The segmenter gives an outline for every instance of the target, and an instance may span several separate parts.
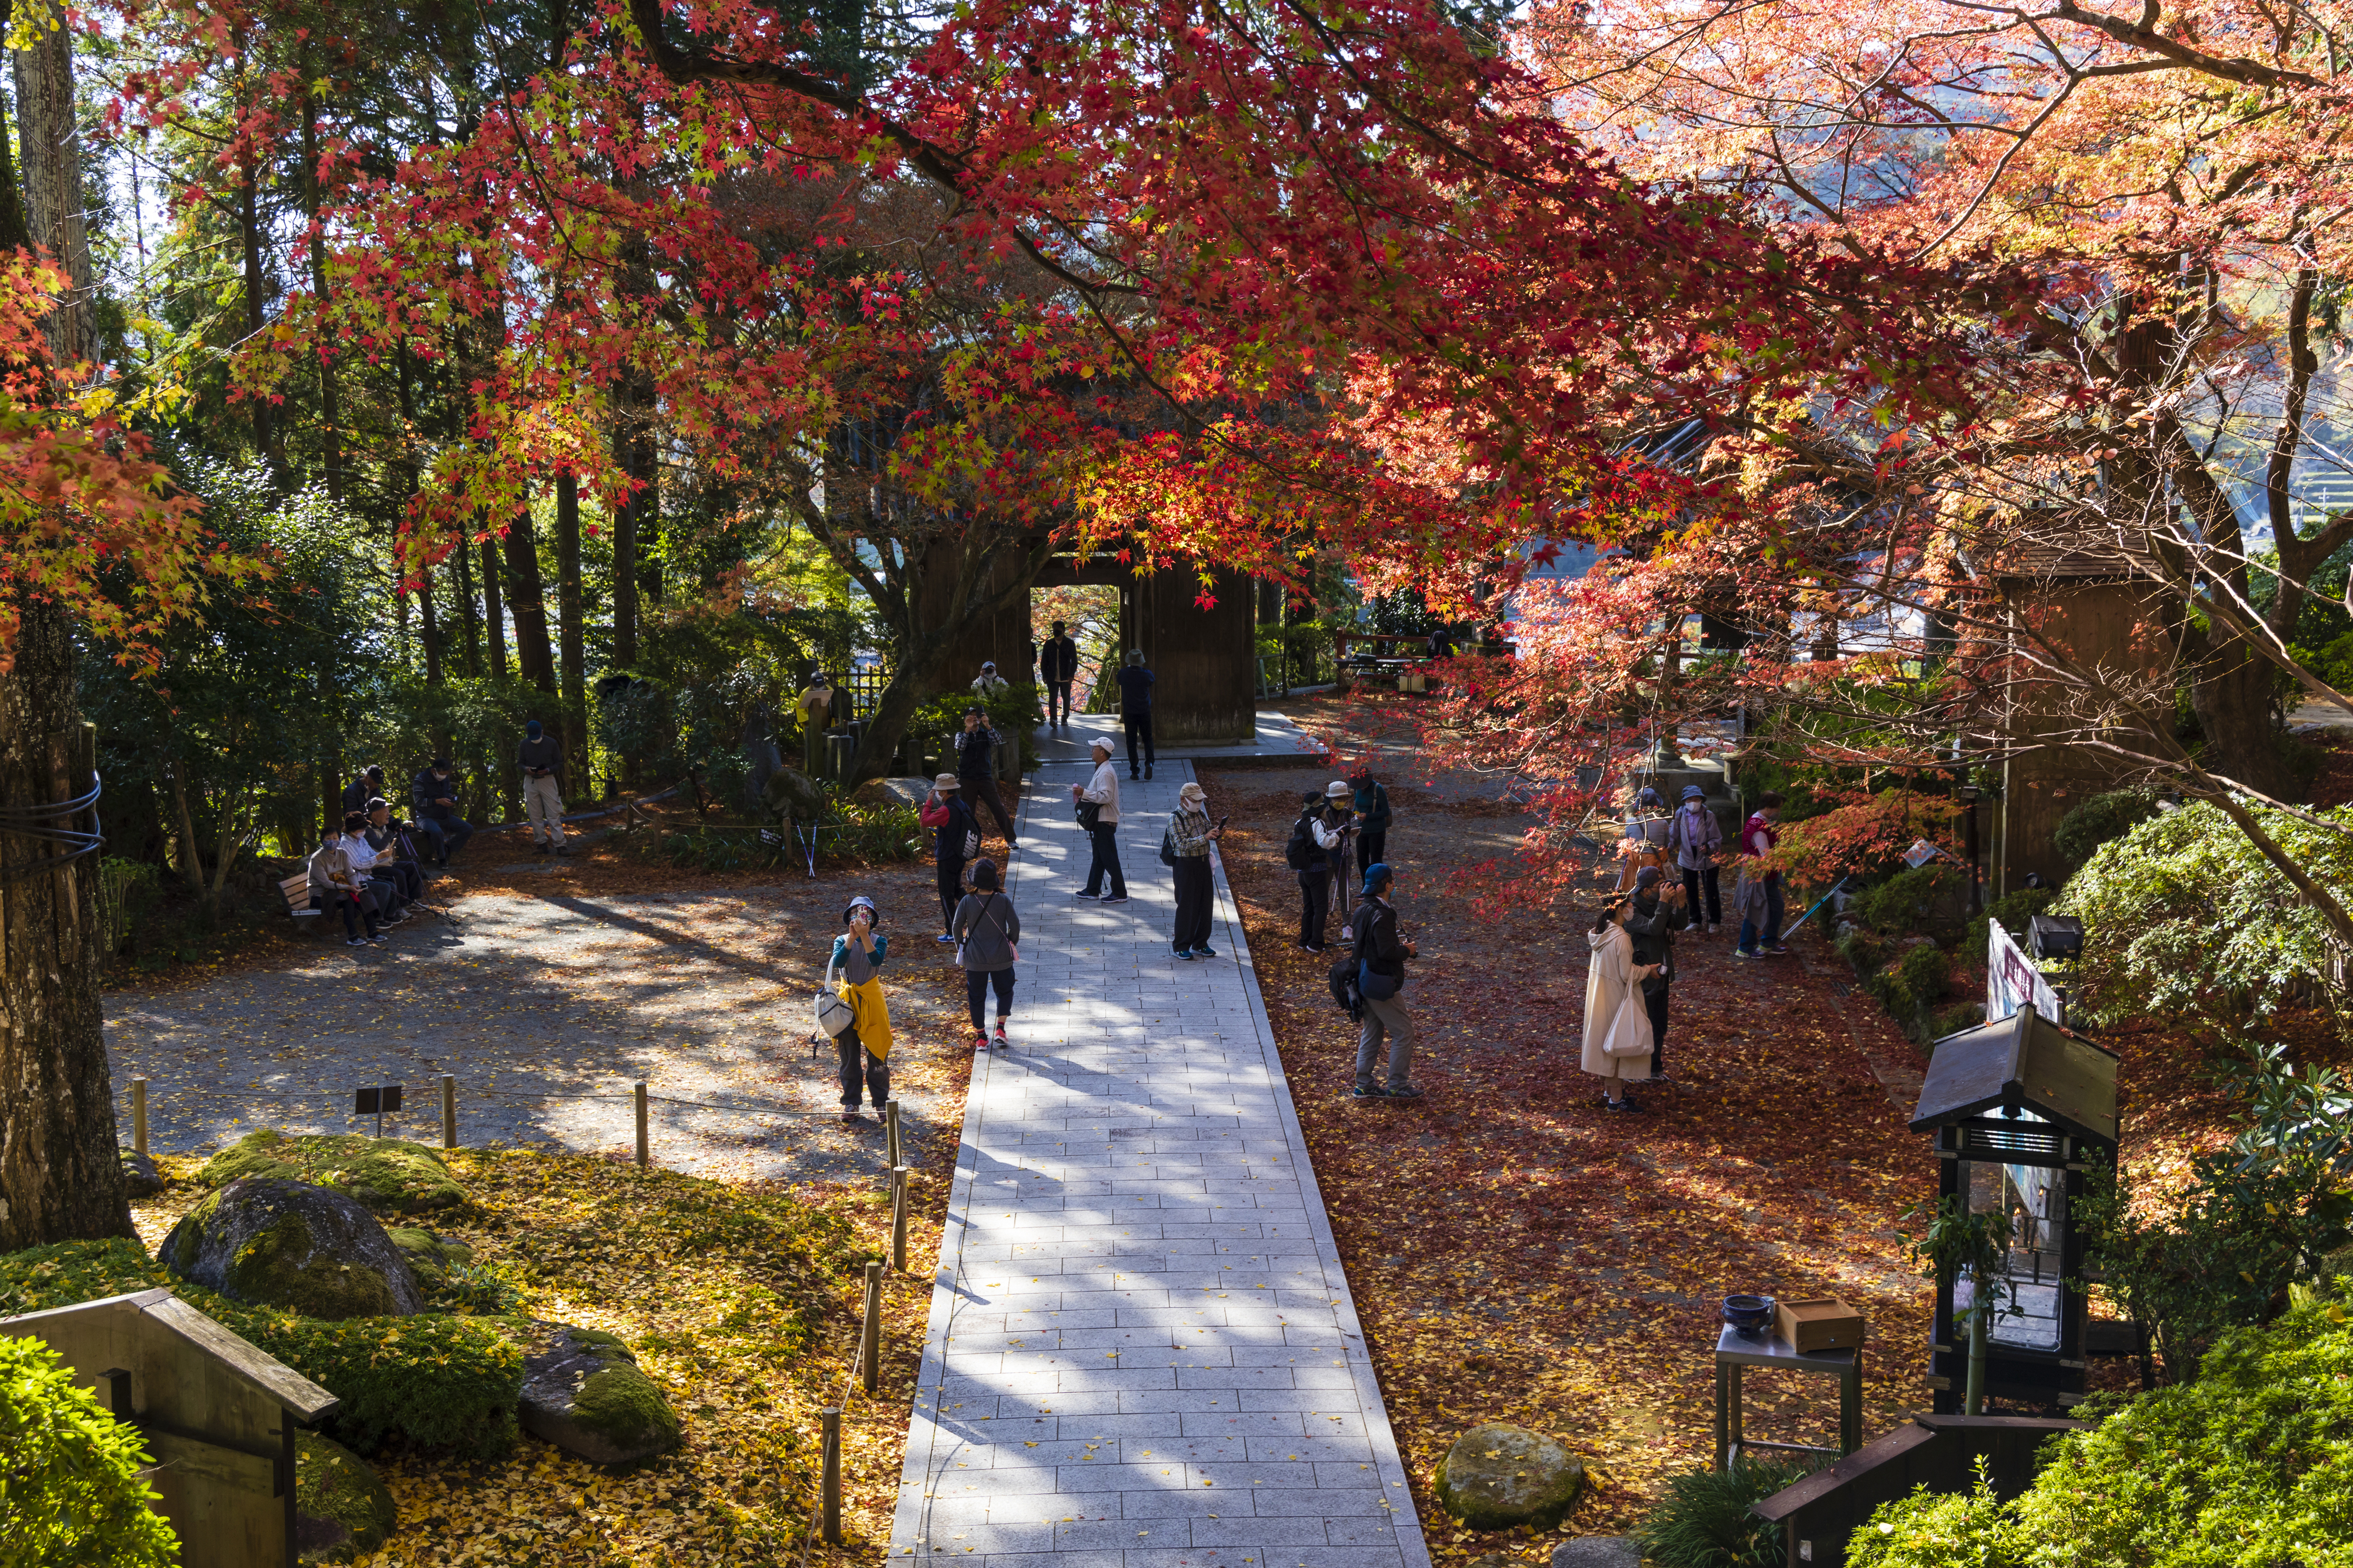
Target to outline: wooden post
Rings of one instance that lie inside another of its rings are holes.
[[[860,1349],[860,1380],[864,1391],[870,1394],[877,1391],[879,1381],[879,1344],[881,1331],[881,1263],[869,1260],[865,1267],[864,1325]]]
[[[900,1112],[900,1102],[894,1098],[885,1101],[883,1108],[886,1126],[886,1143],[889,1166],[895,1169],[903,1163]]]
[[[443,1145],[445,1149],[454,1150],[458,1147],[455,1079],[453,1074],[442,1074],[440,1078]]]
[[[892,1247],[892,1266],[896,1271],[903,1275],[909,1272],[907,1257],[910,1197],[909,1187],[911,1169],[903,1164],[892,1168],[893,1184]]]
[[[148,1153],[147,1079],[143,1077],[132,1078],[131,1085],[133,1125],[133,1150],[142,1157]]]
[[[636,1163],[641,1172],[647,1170],[649,1163],[648,1082],[639,1079],[634,1086],[636,1140]]]
[[[821,1504],[823,1538],[828,1545],[840,1542],[840,1426],[841,1408],[828,1405],[821,1410],[822,1437]]]

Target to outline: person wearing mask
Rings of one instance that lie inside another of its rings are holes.
[[[1723,921],[1717,858],[1722,847],[1721,829],[1699,786],[1694,784],[1683,788],[1680,803],[1669,826],[1668,841],[1683,885],[1688,916],[1693,925],[1700,925],[1704,910],[1705,933],[1719,931]]]
[[[343,818],[343,845],[349,863],[382,912],[382,925],[388,927],[401,923],[406,918],[406,900],[388,866],[379,865],[379,854],[367,838],[368,817],[363,812],[347,813]]]
[[[1121,693],[1121,715],[1125,734],[1130,779],[1137,778],[1139,740],[1142,751],[1142,779],[1151,779],[1155,756],[1153,727],[1153,689],[1156,678],[1145,665],[1143,650],[1130,650],[1125,667],[1118,672],[1117,680]]]
[[[1009,688],[1011,683],[998,673],[997,664],[991,660],[983,662],[980,673],[971,683],[971,689],[986,698]]]
[[[1079,651],[1075,641],[1066,634],[1064,621],[1052,622],[1050,637],[1041,647],[1039,661],[1040,676],[1047,688],[1050,727],[1069,724],[1071,688],[1079,665]]]
[[[1633,1112],[1641,1109],[1626,1089],[1627,1083],[1649,1077],[1651,1055],[1647,1052],[1614,1056],[1606,1049],[1612,1030],[1640,983],[1651,977],[1651,968],[1634,962],[1631,940],[1624,928],[1634,903],[1630,895],[1613,897],[1601,910],[1588,937],[1590,957],[1581,1029],[1580,1069],[1602,1081],[1606,1110]]]
[[[1086,786],[1071,785],[1074,808],[1089,805],[1095,807],[1092,825],[1088,830],[1091,841],[1090,868],[1086,886],[1074,896],[1111,903],[1125,903],[1128,899],[1117,848],[1116,830],[1120,816],[1119,782],[1111,763],[1114,743],[1105,735],[1092,739],[1089,751],[1096,770]]]
[[[1405,962],[1416,956],[1417,945],[1401,938],[1392,898],[1393,877],[1388,864],[1377,862],[1365,872],[1363,900],[1351,917],[1363,1012],[1355,1071],[1355,1098],[1419,1099],[1423,1092],[1409,1080],[1414,1030],[1399,997],[1405,982]],[[1377,1085],[1373,1077],[1384,1039],[1388,1047],[1385,1082]]]
[[[1785,801],[1778,792],[1767,792],[1758,796],[1758,806],[1745,822],[1740,839],[1740,855],[1754,865],[1744,863],[1743,877],[1757,874],[1763,889],[1766,908],[1756,950],[1757,953],[1781,954],[1788,951],[1779,939],[1786,910],[1785,896],[1778,869],[1762,864],[1778,841],[1775,826]]]
[[[449,758],[438,757],[412,779],[412,806],[419,829],[427,838],[430,857],[438,867],[447,868],[451,856],[460,851],[472,835],[474,828],[457,815],[459,786]]]
[[[379,796],[367,802],[366,823],[362,835],[374,858],[370,873],[389,879],[403,903],[416,903],[423,899],[425,887],[422,870],[412,857],[405,835],[392,824],[390,804]]]
[[[961,798],[961,784],[956,774],[944,773],[936,775],[933,790],[918,814],[921,824],[934,830],[936,882],[944,929],[937,941],[943,943],[954,942],[954,913],[962,900],[964,871],[967,863],[978,856],[981,836],[979,822]]]
[[[1368,873],[1371,866],[1386,861],[1386,835],[1391,824],[1391,809],[1385,787],[1377,782],[1368,765],[1360,765],[1349,775],[1356,836],[1356,857],[1360,874]]]
[[[1345,869],[1347,858],[1348,818],[1344,804],[1351,795],[1346,784],[1335,780],[1322,795],[1310,793],[1303,798],[1303,813],[1293,826],[1286,848],[1286,861],[1299,875],[1303,901],[1299,946],[1309,952],[1323,952],[1333,898],[1335,867]]]
[[[517,757],[523,783],[526,818],[536,850],[568,856],[562,819],[564,805],[561,783],[561,748],[554,737],[546,735],[539,720],[527,721]]]
[[[1176,957],[1187,960],[1217,957],[1217,951],[1209,945],[1214,893],[1209,847],[1221,837],[1222,826],[1212,823],[1206,810],[1206,793],[1197,782],[1187,782],[1180,788],[1177,807],[1169,819],[1168,842],[1175,859],[1172,868],[1176,906],[1173,949]]]
[[[341,798],[341,808],[343,813],[366,812],[369,799],[383,795],[385,773],[381,764],[372,764],[344,787]]]
[[[377,900],[351,861],[344,837],[330,833],[306,862],[311,908],[338,910],[347,931],[347,946],[363,947],[388,941],[380,931]]]
[[[1636,888],[1624,926],[1632,944],[1633,963],[1651,967],[1653,973],[1640,984],[1651,1030],[1651,1077],[1662,1079],[1668,1076],[1663,1064],[1663,1042],[1669,1011],[1669,986],[1672,977],[1672,933],[1689,925],[1685,889],[1679,883],[1669,884],[1656,868],[1646,868],[1637,873]]]
[[[976,819],[984,806],[998,824],[1009,851],[1017,844],[1013,825],[1001,798],[996,777],[996,751],[1003,737],[988,724],[985,710],[976,704],[967,707],[963,716],[962,728],[953,739],[957,754],[957,773],[965,800]]]
[[[958,904],[953,921],[959,962],[965,976],[967,1009],[973,1028],[972,1048],[976,1052],[993,1045],[999,1049],[1008,1048],[1007,1025],[1016,977],[1020,921],[1011,900],[1000,891],[998,873],[993,863],[984,858],[972,868],[972,890]],[[985,1002],[992,987],[996,996],[996,1026],[993,1039],[985,1029]]]
[[[842,977],[835,991],[853,1008],[852,1024],[836,1037],[839,1052],[844,1122],[861,1125],[860,1085],[881,1118],[890,1095],[888,1059],[892,1039],[887,1003],[878,974],[887,957],[887,937],[873,934],[880,914],[871,899],[860,894],[850,900],[843,914],[847,933],[834,938],[828,973],[839,969]]]

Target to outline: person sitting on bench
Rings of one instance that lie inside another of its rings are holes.
[[[367,799],[383,794],[385,785],[385,772],[382,764],[371,764],[345,786],[341,797],[341,809],[346,813],[365,811]]]
[[[352,865],[343,839],[330,834],[307,861],[311,907],[340,910],[347,933],[347,945],[357,947],[388,941],[379,931],[375,899]]]
[[[343,846],[350,862],[364,886],[374,892],[385,926],[396,925],[405,919],[405,900],[396,879],[381,861],[388,858],[370,845],[366,834],[368,820],[365,813],[346,813],[343,836]]]
[[[380,795],[366,802],[367,825],[363,830],[364,840],[375,856],[368,874],[389,879],[403,903],[418,902],[424,896],[425,879],[414,848],[402,826],[394,826],[389,803]]]
[[[459,784],[448,757],[437,757],[427,768],[417,773],[412,783],[412,804],[418,828],[426,835],[430,857],[438,867],[447,868],[451,856],[460,851],[475,830],[458,815]]]

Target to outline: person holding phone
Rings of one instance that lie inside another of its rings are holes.
[[[1172,866],[1176,903],[1173,947],[1176,958],[1189,960],[1219,956],[1209,942],[1214,898],[1213,879],[1209,858],[1211,845],[1221,838],[1224,818],[1212,825],[1206,809],[1206,793],[1197,782],[1187,782],[1179,791],[1177,810],[1172,813],[1167,835],[1175,858]]]
[[[842,978],[838,991],[853,1007],[853,1024],[836,1037],[839,1058],[843,1122],[864,1124],[860,1110],[861,1086],[880,1118],[890,1095],[888,1058],[892,1041],[889,1011],[878,973],[887,958],[888,937],[874,934],[880,912],[871,897],[855,896],[844,910],[845,934],[834,938],[828,968],[838,968]]]

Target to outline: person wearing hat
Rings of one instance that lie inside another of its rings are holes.
[[[953,930],[957,942],[956,955],[965,976],[968,1014],[973,1028],[972,1048],[977,1052],[993,1043],[999,1049],[1008,1048],[1007,1026],[1016,975],[1020,921],[1010,899],[1001,892],[997,870],[992,862],[983,858],[972,868],[972,892],[964,897],[954,914]],[[992,987],[996,996],[996,1028],[993,1042],[985,1028],[985,1001]]]
[[[880,912],[871,899],[862,894],[852,898],[843,912],[847,932],[834,939],[828,969],[842,973],[836,993],[851,1005],[852,1025],[836,1037],[839,1057],[843,1121],[856,1125],[865,1122],[860,1112],[861,1086],[880,1118],[890,1097],[888,1059],[892,1041],[891,1022],[879,973],[887,957],[887,937],[873,934]]]
[[[1174,857],[1173,876],[1176,908],[1173,944],[1175,957],[1188,960],[1219,956],[1209,944],[1214,895],[1209,847],[1221,837],[1221,826],[1212,823],[1206,810],[1206,793],[1197,782],[1188,781],[1180,788],[1177,809],[1170,816],[1168,847]]]
[[[341,809],[344,812],[366,812],[369,799],[384,795],[385,772],[381,764],[371,764],[343,788],[341,798]]]
[[[1086,886],[1075,893],[1078,898],[1124,904],[1128,899],[1117,849],[1116,830],[1120,816],[1119,781],[1110,761],[1115,746],[1108,737],[1099,735],[1089,742],[1095,771],[1086,786],[1071,785],[1073,805],[1090,804],[1097,807],[1094,824],[1090,832],[1092,856]]]
[[[957,776],[961,782],[963,797],[977,821],[979,810],[985,806],[999,826],[1009,850],[1017,844],[1013,825],[1003,804],[996,778],[996,750],[1003,737],[988,724],[985,709],[976,704],[967,707],[953,742],[957,752]]]
[[[1699,924],[1704,910],[1704,931],[1713,934],[1720,929],[1723,921],[1717,858],[1722,847],[1722,832],[1714,812],[1707,806],[1701,786],[1688,784],[1682,792],[1681,800],[1668,828],[1668,845],[1674,856],[1685,892],[1687,911],[1694,925]]]
[[[1067,725],[1070,717],[1071,687],[1079,667],[1079,649],[1074,640],[1067,635],[1063,620],[1051,623],[1051,635],[1039,649],[1039,676],[1047,689],[1050,726]]]
[[[934,785],[918,816],[923,826],[934,829],[936,882],[944,927],[938,941],[944,943],[954,942],[954,914],[964,895],[963,879],[965,866],[980,854],[981,832],[979,822],[961,797],[962,786],[956,774],[943,773],[935,776]]]
[[[1009,687],[1011,683],[998,673],[997,664],[992,660],[983,662],[980,673],[971,684],[971,689],[984,697],[991,696]]]
[[[1370,867],[1386,859],[1386,835],[1392,822],[1391,807],[1385,787],[1376,781],[1368,763],[1360,763],[1348,776],[1353,791],[1352,805],[1356,829],[1356,857],[1360,873],[1369,872]]]
[[[1392,899],[1393,875],[1388,864],[1377,862],[1366,868],[1362,900],[1351,917],[1363,1014],[1355,1071],[1354,1093],[1356,1098],[1418,1099],[1423,1092],[1409,1081],[1414,1029],[1399,998],[1405,981],[1405,962],[1417,955],[1416,944],[1401,939]],[[1377,1085],[1373,1077],[1383,1040],[1388,1043],[1386,1081]]]
[[[403,832],[392,823],[390,804],[379,795],[366,802],[366,825],[362,835],[374,858],[370,872],[391,882],[397,896],[406,902],[419,902],[423,898],[425,889],[423,872],[414,857],[414,848]]]
[[[1641,788],[1626,819],[1624,838],[1620,847],[1621,864],[1616,890],[1621,894],[1630,890],[1636,872],[1646,866],[1663,868],[1667,861],[1666,842],[1670,818],[1663,799],[1655,788],[1646,785]]]
[[[1663,1039],[1667,1025],[1670,984],[1673,976],[1672,933],[1689,924],[1683,885],[1668,882],[1659,867],[1644,867],[1636,873],[1634,890],[1624,926],[1632,946],[1632,963],[1651,969],[1640,984],[1651,1026],[1653,1050],[1651,1058],[1651,1076],[1662,1079],[1667,1076],[1663,1062]]]
[[[1137,778],[1138,746],[1141,742],[1143,779],[1151,779],[1155,756],[1153,724],[1153,689],[1157,679],[1146,666],[1142,649],[1130,650],[1125,667],[1119,671],[1116,679],[1121,691],[1121,715],[1125,734],[1130,779]]]
[[[435,865],[446,868],[451,856],[462,849],[475,830],[458,815],[458,797],[461,790],[450,759],[440,755],[413,777],[411,788],[413,810],[419,828],[426,836]]]
[[[1303,814],[1294,824],[1286,849],[1286,862],[1298,873],[1303,895],[1302,922],[1298,946],[1310,952],[1323,952],[1335,883],[1345,889],[1349,819],[1346,805],[1353,795],[1345,782],[1335,780],[1322,794],[1309,793],[1303,797]]]
[[[536,849],[568,856],[562,819],[564,805],[561,784],[561,747],[554,738],[544,733],[543,724],[534,719],[525,722],[525,738],[519,748],[518,762],[522,775],[527,821]]]

